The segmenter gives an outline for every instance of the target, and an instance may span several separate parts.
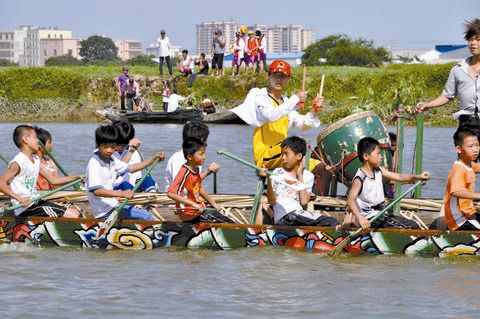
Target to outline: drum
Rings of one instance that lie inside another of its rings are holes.
[[[380,118],[374,112],[366,111],[351,115],[335,123],[320,133],[317,137],[317,144],[320,155],[325,162],[329,165],[338,168],[342,178],[338,180],[349,186],[355,176],[357,171],[362,165],[361,161],[357,159],[357,145],[360,139],[367,137],[372,137],[378,140],[382,147],[382,166],[392,168],[392,160],[391,143],[388,132]]]

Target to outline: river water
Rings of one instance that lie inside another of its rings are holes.
[[[480,292],[480,258],[427,258],[400,256],[345,256],[333,258],[320,254],[290,249],[271,247],[225,251],[170,249],[143,252],[111,251],[104,252],[80,249],[41,248],[18,244],[0,246],[2,306],[2,317],[15,317],[30,316],[55,318],[138,317],[177,317],[270,318],[275,317],[324,318],[478,318],[480,308],[477,298]],[[251,145],[252,127],[212,125],[206,162],[217,161],[223,166],[218,176],[218,189],[220,193],[254,193],[257,178],[250,169],[216,154],[216,149],[225,149],[246,159],[251,159]],[[94,131],[98,124],[42,123],[53,135],[54,152],[69,173],[83,173],[94,146]],[[424,169],[433,173],[432,181],[422,190],[425,197],[442,197],[449,168],[456,157],[452,142],[453,128],[425,128]],[[181,147],[181,125],[136,125],[137,137],[143,141],[142,149],[145,156],[156,150],[162,150],[170,154]],[[11,138],[15,123],[0,123],[0,154],[11,159],[17,152]],[[416,129],[407,127],[405,142],[405,171],[410,171]],[[157,182],[162,185],[165,163],[160,163],[153,172]],[[314,141],[319,131],[299,132],[292,129],[291,134],[300,134]],[[206,191],[212,191],[212,178],[206,181]]]

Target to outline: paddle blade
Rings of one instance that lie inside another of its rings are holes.
[[[111,215],[107,218],[98,231],[96,236],[97,240],[98,240],[104,236],[110,230],[117,220],[118,218],[119,212],[118,210],[114,210]]]
[[[329,252],[329,256],[337,256],[341,254],[346,245],[350,242],[351,238],[351,236],[349,235],[341,242]]]

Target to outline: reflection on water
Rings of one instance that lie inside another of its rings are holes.
[[[36,316],[41,317],[149,317],[158,316],[243,318],[247,317],[358,318],[411,318],[478,317],[479,269],[480,258],[421,258],[402,256],[344,256],[336,258],[306,251],[271,247],[222,251],[183,249],[176,248],[145,252],[119,251],[100,252],[83,249],[35,248],[21,244],[0,245],[2,308],[2,317]],[[253,193],[255,188],[255,175],[250,169],[216,154],[217,149],[224,148],[247,159],[251,158],[252,129],[244,126],[212,126],[206,162],[217,161],[223,166],[219,177],[219,191],[223,193]],[[94,146],[94,124],[45,123],[41,126],[47,128],[54,137],[54,151],[68,172],[83,172]],[[424,168],[432,173],[434,179],[423,189],[426,197],[442,197],[447,173],[455,157],[451,139],[454,128],[426,128],[425,134]],[[137,135],[143,141],[142,150],[145,155],[159,149],[171,154],[181,146],[181,125],[136,125]],[[16,124],[2,123],[0,127],[0,153],[11,159],[17,151],[11,141],[11,133]],[[405,140],[406,146],[405,161],[409,163],[413,157],[414,129],[409,127]],[[164,164],[160,164],[154,171],[158,183],[163,184]],[[310,131],[307,135],[314,142],[317,132]],[[206,188],[211,191],[212,186],[209,178]],[[406,164],[405,171],[409,173],[411,166]],[[306,135],[293,130],[292,134]]]

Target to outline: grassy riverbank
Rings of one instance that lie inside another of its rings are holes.
[[[25,68],[13,67],[0,68],[0,121],[96,121],[101,120],[95,114],[95,110],[119,105],[115,87],[115,79],[119,73],[118,66],[73,66],[67,67]],[[378,68],[346,67],[308,67],[307,87],[310,101],[319,89],[321,73],[326,75],[324,94],[327,103],[324,111],[319,115],[324,123],[332,123],[358,110],[373,110],[385,119],[391,116],[396,105],[403,104],[408,110],[419,100],[428,100],[440,95],[452,64],[446,65],[395,65]],[[217,78],[211,77],[199,77],[192,89],[187,88],[187,79],[175,74],[177,81],[173,81],[178,88],[181,95],[187,96],[195,105],[200,101],[202,94],[206,94],[218,102],[222,108],[231,108],[242,102],[251,87],[265,86],[267,82],[265,73],[232,78],[228,69],[227,76]],[[161,79],[158,75],[158,69],[153,67],[132,66],[129,72],[139,80],[143,92],[148,94],[149,100],[159,107],[161,103],[160,93],[162,86]],[[451,115],[458,107],[458,100],[446,106],[426,114],[426,122],[431,125],[454,125]],[[301,85],[302,68],[294,68],[292,78],[287,89],[288,94],[295,92]]]

